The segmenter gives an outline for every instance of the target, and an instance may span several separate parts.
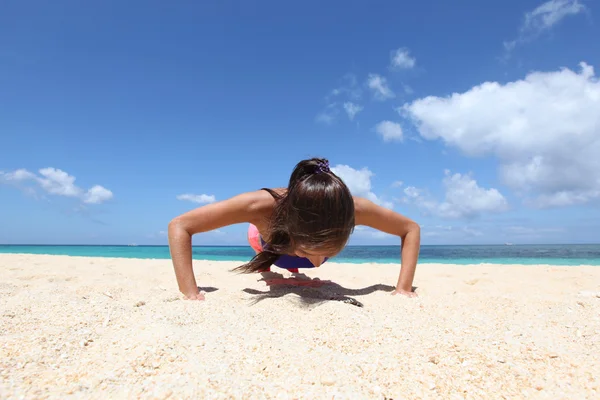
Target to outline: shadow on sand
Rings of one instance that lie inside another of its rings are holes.
[[[201,292],[204,291],[205,293],[209,293],[214,292],[220,289],[216,288],[217,287],[204,287],[198,286],[198,290]]]
[[[332,281],[320,281],[319,278],[311,278],[303,274],[294,274],[294,278],[284,278],[282,274],[271,272],[262,273],[263,278],[258,281],[264,281],[269,285],[267,291],[262,291],[249,288],[243,289],[243,292],[257,296],[253,299],[252,305],[269,298],[277,298],[282,297],[288,294],[296,294],[299,298],[303,306],[310,308],[321,304],[328,301],[339,301],[360,307],[364,306],[362,303],[351,296],[363,296],[377,291],[392,292],[395,288],[389,285],[378,284],[358,289],[352,289],[344,287]],[[298,284],[298,282],[306,282],[306,284]],[[272,282],[277,282],[274,284],[269,284]],[[286,281],[290,282],[288,285]]]

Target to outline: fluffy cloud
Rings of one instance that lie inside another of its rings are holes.
[[[99,204],[112,198],[113,196],[111,191],[99,185],[95,185],[84,194],[83,199],[85,203],[94,204]]]
[[[441,139],[451,146],[456,147],[469,156],[495,155],[500,162],[500,175],[504,183],[526,197],[525,203],[539,207],[562,206],[586,203],[600,198],[600,84],[591,66],[581,62],[581,69],[579,73],[566,69],[550,72],[532,72],[525,79],[503,84],[488,81],[463,93],[456,93],[446,98],[430,96],[404,105],[399,111],[414,122],[421,136],[429,140]]]
[[[360,170],[353,169],[352,167],[345,165],[337,165],[331,169],[336,175],[340,177],[349,188],[353,195],[367,198],[377,204],[387,208],[393,208],[393,204],[390,202],[384,201],[371,191],[371,178],[375,175],[367,168],[363,168]]]
[[[95,204],[100,204],[113,198],[113,193],[109,190],[97,184],[87,191],[77,186],[75,183],[76,178],[59,169],[53,168],[43,168],[38,171],[39,175],[31,172],[25,169],[19,169],[12,172],[4,172],[0,171],[0,182],[8,183],[33,182],[40,186],[43,190],[49,194],[61,196],[72,197],[81,199],[84,203]],[[31,187],[26,188],[27,192],[35,191]]]
[[[517,39],[510,41],[504,43],[504,47],[507,52],[512,51],[518,45],[530,41],[534,39],[557,24],[566,17],[576,15],[585,11],[586,7],[577,0],[550,0],[540,5],[532,11],[526,13]]]
[[[201,204],[215,203],[216,199],[214,195],[199,194],[201,195],[191,194],[182,194],[177,196],[177,200],[189,201]]]
[[[375,126],[375,131],[382,137],[385,142],[396,141],[403,141],[403,134],[402,127],[397,123],[389,121],[382,121]]]
[[[375,99],[380,101],[384,101],[395,97],[395,95],[389,87],[386,78],[376,74],[369,74],[367,81],[367,86],[372,92]]]
[[[458,173],[452,174],[446,169],[443,184],[445,191],[445,199],[440,203],[424,193],[424,190],[411,186],[405,188],[404,191],[405,196],[403,200],[406,203],[413,203],[428,213],[442,218],[455,219],[464,218],[469,219],[474,218],[483,213],[493,213],[502,212],[508,210],[508,203],[504,196],[495,188],[486,189],[479,186],[477,182],[471,176]]]
[[[357,114],[364,109],[363,108],[363,107],[357,104],[350,102],[345,102],[343,105],[344,109],[348,115],[349,119],[352,121],[356,115]]]
[[[37,180],[44,190],[51,194],[73,197],[78,197],[82,195],[82,190],[74,184],[75,180],[75,177],[71,176],[62,170],[53,168],[45,168],[38,171],[43,178],[38,177]]]
[[[404,182],[399,180],[398,181],[394,181],[391,185],[391,187],[396,188],[400,187],[402,186]]]
[[[36,175],[24,169],[19,169],[12,172],[4,172],[0,171],[0,177],[4,181],[22,181],[36,178]]]
[[[392,53],[391,62],[391,67],[397,69],[397,68],[404,69],[409,69],[414,68],[416,63],[416,59],[410,55],[409,50],[405,48],[399,48]]]

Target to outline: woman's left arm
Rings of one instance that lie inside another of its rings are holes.
[[[355,198],[356,225],[365,225],[393,235],[398,235],[401,239],[401,268],[395,291],[391,294],[402,294],[412,297],[417,296],[412,290],[412,285],[414,277],[420,249],[420,228],[418,224],[412,220],[402,215],[384,207],[378,205],[369,200],[362,198]]]

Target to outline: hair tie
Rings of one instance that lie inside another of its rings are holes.
[[[330,172],[329,161],[322,161],[318,162],[316,167],[315,169],[315,173],[319,174],[320,173],[325,173]]]

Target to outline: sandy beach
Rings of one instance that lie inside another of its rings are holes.
[[[332,281],[323,285],[292,287],[280,284],[290,273],[275,267],[271,276],[240,275],[229,272],[238,262],[194,261],[198,283],[207,293],[206,301],[184,301],[178,292],[170,260],[145,260],[4,254],[0,258],[0,399],[78,398],[317,399],[478,399],[482,398],[591,399],[600,397],[600,267],[507,266],[495,265],[460,266],[431,264],[418,266],[415,282],[419,298],[390,296],[399,272],[399,265],[330,263],[306,273],[309,277]]]

